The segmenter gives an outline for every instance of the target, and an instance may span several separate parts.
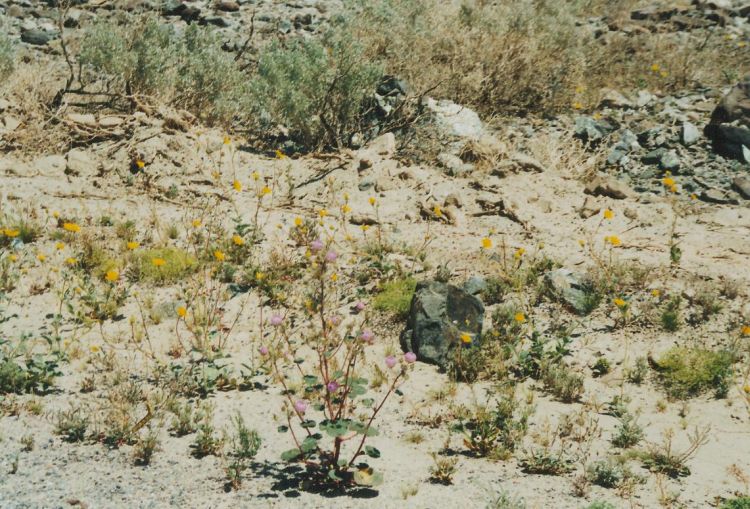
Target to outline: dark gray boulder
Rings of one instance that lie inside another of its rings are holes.
[[[458,346],[462,345],[461,336],[468,333],[472,338],[472,344],[476,344],[481,336],[484,313],[484,307],[478,298],[455,286],[435,281],[418,283],[412,301],[406,328],[401,335],[402,350],[414,352],[420,361],[437,365],[446,370],[452,358],[452,351]]]
[[[746,155],[750,145],[750,74],[748,74],[722,99],[713,112],[709,123],[704,130],[705,135],[711,140],[714,150],[721,155],[746,162]]]

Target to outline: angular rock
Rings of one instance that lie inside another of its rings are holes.
[[[741,160],[745,160],[742,146],[750,148],[750,74],[748,74],[722,99],[713,112],[709,123],[704,130],[705,135],[712,141],[714,151],[726,157]]]
[[[704,191],[700,194],[699,198],[703,201],[710,203],[721,204],[738,204],[737,200],[732,197],[725,192],[719,189],[712,188]]]
[[[437,365],[444,369],[448,367],[453,357],[454,348],[462,346],[461,334],[469,334],[475,344],[481,335],[484,312],[484,307],[478,298],[455,286],[435,281],[418,283],[413,297],[406,328],[401,334],[401,346],[404,351],[414,352],[420,361]]]
[[[663,153],[660,158],[659,161],[660,168],[666,171],[670,171],[675,172],[680,168],[680,159],[675,150],[668,150]]]
[[[632,193],[631,189],[624,183],[612,177],[597,176],[584,188],[584,193],[595,196],[605,196],[617,199],[624,199],[631,195]]]
[[[453,154],[445,152],[441,152],[437,157],[438,162],[446,171],[446,173],[452,176],[464,176],[473,172],[475,168],[472,164],[463,162],[459,157]]]
[[[598,106],[602,108],[608,107],[611,108],[628,109],[633,107],[633,103],[619,91],[611,89],[607,89],[602,92],[604,92],[603,97]]]
[[[461,138],[466,138],[479,139],[484,133],[484,125],[476,112],[466,107],[460,105],[448,100],[443,100],[437,101],[429,97],[425,103],[427,111],[431,113],[435,122],[446,134]]]
[[[481,276],[471,276],[463,285],[463,290],[472,295],[479,295],[486,290],[487,286],[487,282],[485,278]]]
[[[40,29],[29,29],[31,30],[26,30],[21,33],[21,40],[28,44],[42,46],[46,45],[51,40],[56,37],[55,33]]]
[[[587,143],[597,142],[604,138],[616,130],[617,126],[605,120],[597,120],[592,117],[586,116],[580,116],[576,118],[574,129],[575,137]]]
[[[42,176],[51,177],[59,177],[63,175],[67,162],[64,156],[60,155],[49,155],[36,160],[33,165],[35,170],[39,172]]]
[[[750,177],[744,176],[739,176],[734,179],[732,183],[732,188],[736,191],[745,199],[750,200]]]
[[[683,145],[688,146],[692,145],[697,142],[700,138],[700,132],[697,127],[693,124],[689,122],[684,122],[681,127],[681,131],[680,135],[681,141]]]
[[[547,289],[554,299],[558,299],[579,314],[583,315],[591,312],[597,303],[596,293],[590,280],[584,275],[564,268],[560,268],[546,273],[545,278]]]

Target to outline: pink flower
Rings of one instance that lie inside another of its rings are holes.
[[[415,362],[417,359],[417,355],[412,352],[407,352],[404,356],[405,361],[410,364]]]
[[[258,350],[260,354],[264,356],[268,355],[269,351],[267,347],[265,346],[260,346]]]
[[[270,320],[270,324],[275,327],[281,325],[283,321],[283,317],[277,314],[275,314],[271,316]]]
[[[354,310],[358,312],[362,312],[365,308],[365,304],[361,301],[358,301],[354,306]]]
[[[385,358],[385,362],[386,366],[390,369],[394,367],[397,363],[397,360],[394,356],[390,355]]]
[[[330,381],[326,386],[328,392],[335,392],[339,389],[340,385],[335,381]]]
[[[306,411],[308,407],[308,402],[304,400],[298,400],[294,403],[294,407],[296,411],[300,414],[304,414]]]
[[[317,240],[313,240],[310,244],[310,248],[313,252],[317,252],[321,250],[324,246],[322,241],[319,239],[315,239]]]
[[[335,326],[338,326],[341,322],[341,317],[338,315],[331,315],[329,319],[330,323]]]
[[[330,263],[334,262],[337,258],[337,256],[338,256],[336,252],[332,250],[331,250],[326,253],[325,257],[325,261]]]
[[[374,340],[374,334],[371,330],[367,329],[366,329],[360,334],[360,339],[369,344],[373,344]]]

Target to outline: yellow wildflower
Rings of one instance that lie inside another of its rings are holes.
[[[234,236],[233,234],[232,240],[235,245],[240,246],[244,245],[245,241],[240,235],[235,234]]]
[[[514,320],[519,323],[524,323],[526,322],[526,318],[524,314],[525,313],[519,312],[514,315]]]
[[[265,278],[265,274],[263,272],[257,271],[255,274],[255,279],[259,281],[263,280]]]
[[[363,224],[361,225],[361,229],[364,233],[365,232],[369,229],[369,225],[365,224]]]
[[[12,229],[7,228],[3,229],[3,234],[8,237],[13,238],[17,237],[20,233],[21,232],[17,229]]]
[[[133,250],[137,249],[140,245],[138,242],[134,241],[128,241],[126,245],[128,250]]]
[[[622,307],[626,306],[626,301],[621,298],[615,298],[614,300],[613,298],[613,303],[619,308],[624,308]]]
[[[184,318],[185,317],[187,313],[187,309],[185,307],[181,306],[179,306],[176,311],[177,311],[177,313],[180,318]]]
[[[338,279],[338,274],[336,273],[332,273],[330,277],[331,281],[336,282]]]
[[[328,215],[328,211],[325,209],[320,209],[318,213],[319,217],[321,217],[322,218],[327,216]]]
[[[138,159],[135,163],[138,169],[143,169],[145,166],[145,162],[142,160]]]
[[[167,261],[162,258],[153,258],[152,260],[152,264],[157,267],[165,266],[166,262]]]
[[[491,239],[487,237],[486,237],[481,240],[482,248],[487,249],[493,248],[492,247],[493,244]]]
[[[71,257],[68,258],[67,258],[65,262],[69,265],[74,265],[78,262],[77,261],[75,258]]]
[[[376,204],[376,198],[374,197],[370,197],[369,200],[368,199],[370,205],[373,206]]]
[[[660,65],[656,63],[653,63],[650,68],[652,72],[658,72],[660,69]]]
[[[438,217],[442,217],[442,211],[439,205],[435,205],[433,210],[434,214]]]
[[[37,255],[37,259],[41,262],[44,262],[46,259],[46,255],[45,255],[41,253]]]
[[[266,195],[271,194],[272,190],[267,186],[264,186],[261,190],[260,194],[262,195]]]
[[[92,353],[96,353],[100,351],[100,347],[97,345],[91,345],[90,348],[89,348]]]
[[[614,217],[614,212],[610,209],[605,209],[603,213],[604,218],[610,220]]]
[[[659,289],[654,289],[651,291],[651,295],[658,298],[659,297],[661,293]]]
[[[62,250],[65,248],[65,244],[62,242],[57,242],[55,245],[56,250]]]
[[[120,275],[118,271],[113,269],[106,272],[105,277],[106,280],[110,282],[116,282],[119,278]]]
[[[223,140],[223,144],[225,145],[229,145],[231,144],[231,140],[229,136],[224,136]]]
[[[225,253],[220,250],[216,250],[213,254],[214,254],[214,258],[218,261],[224,261],[225,259]]]
[[[242,184],[239,180],[235,179],[232,184],[234,189],[238,192],[242,191]]]
[[[587,242],[583,239],[579,239],[578,242],[578,244],[582,247],[584,247],[586,243]]]
[[[520,259],[525,253],[525,250],[522,246],[521,248],[519,248],[515,251],[514,256],[516,259]]]
[[[662,181],[663,185],[667,187],[671,187],[675,185],[675,182],[673,178],[669,177],[665,177]]]
[[[192,222],[193,229],[194,228],[199,228],[202,224],[201,220],[199,219],[194,219]]]
[[[18,260],[18,256],[15,254],[10,254],[9,257],[8,257],[11,262],[16,262]]]
[[[750,325],[744,325],[741,330],[742,335],[745,336],[750,336]]]
[[[345,204],[341,206],[342,213],[346,214],[352,211],[351,207],[348,204]]]
[[[53,210],[52,215],[55,219],[59,218],[59,212],[55,211],[54,212]]]
[[[251,175],[252,179],[255,181],[259,180],[260,176],[260,175],[257,171],[253,171]]]
[[[573,106],[574,109],[579,110],[583,108],[583,104],[579,102],[574,102],[572,106]]]
[[[294,224],[297,228],[298,227],[302,226],[303,222],[303,220],[301,217],[297,216],[294,220]]]
[[[282,151],[277,149],[276,151],[275,149],[275,155],[276,159],[282,159],[286,158],[286,156]]]
[[[69,232],[76,233],[80,231],[80,227],[78,224],[74,223],[64,223],[62,227],[63,227],[63,229]]]
[[[618,236],[612,235],[614,236],[605,237],[605,240],[615,247],[621,245],[621,241]]]
[[[466,333],[462,333],[460,337],[461,342],[465,344],[469,344],[472,343],[472,338],[470,334]]]

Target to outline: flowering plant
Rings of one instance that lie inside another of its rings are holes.
[[[282,459],[293,462],[304,461],[312,483],[343,485],[377,485],[383,478],[362,461],[363,457],[378,458],[381,451],[365,443],[378,432],[373,423],[389,397],[406,376],[410,365],[416,361],[416,355],[410,352],[399,359],[391,355],[378,362],[385,366],[388,377],[385,393],[368,398],[368,381],[361,376],[366,366],[368,349],[376,342],[375,334],[367,327],[366,305],[359,301],[351,307],[349,317],[342,313],[337,272],[338,254],[321,240],[315,239],[308,243],[306,257],[309,292],[297,313],[289,308],[285,314],[275,313],[261,325],[273,328],[266,343],[259,347],[259,354],[266,359],[275,379],[283,388],[286,425],[280,426],[280,431],[290,433],[295,447],[282,453]]]

